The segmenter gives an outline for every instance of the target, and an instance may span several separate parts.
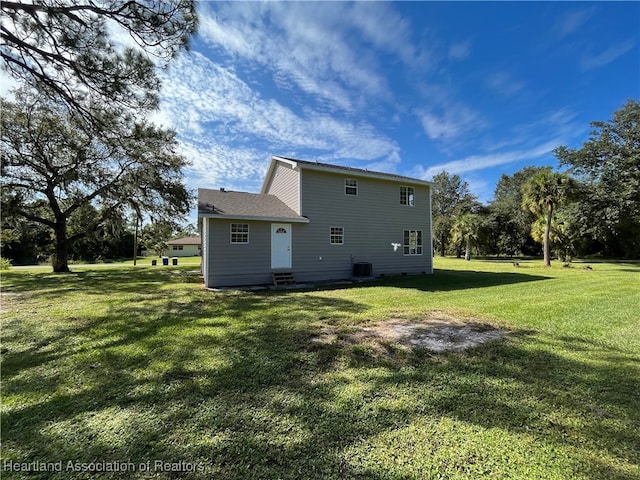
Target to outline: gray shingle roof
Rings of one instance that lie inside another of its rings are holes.
[[[304,217],[300,216],[275,195],[205,189],[198,189],[198,215],[212,217],[220,216],[226,218],[276,220],[282,220],[304,222],[309,221]]]

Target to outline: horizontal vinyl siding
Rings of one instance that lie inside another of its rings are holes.
[[[271,222],[217,220],[209,219],[209,255],[208,286],[213,287],[218,286],[255,285],[272,283],[271,270]],[[249,244],[230,244],[230,223],[247,223],[249,227]]]
[[[415,190],[415,206],[400,205],[400,186],[407,183],[372,179],[366,179],[331,173],[303,170],[301,175],[302,209],[301,215],[309,217],[310,223],[298,226],[293,238],[293,268],[298,280],[349,278],[352,274],[352,265],[356,262],[372,262],[374,275],[412,274],[431,273],[432,261],[430,245],[430,199],[428,186],[411,185]],[[419,256],[405,256],[402,251],[404,229],[423,230],[423,254]],[[344,245],[330,245],[330,227],[344,227]],[[345,178],[358,178],[358,196],[345,195]],[[394,252],[393,243],[401,244]]]
[[[290,165],[279,162],[276,165],[271,181],[265,193],[272,194],[278,197],[290,208],[299,214],[300,210],[299,199],[299,172],[293,169]]]

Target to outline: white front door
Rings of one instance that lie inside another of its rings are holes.
[[[291,268],[291,224],[271,224],[271,261],[272,269],[286,269]]]

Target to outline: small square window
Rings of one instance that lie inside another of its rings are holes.
[[[358,185],[357,180],[353,179],[345,179],[345,194],[348,195],[358,195]]]
[[[343,227],[331,227],[330,230],[330,244],[340,244],[340,245],[344,243],[344,231]]]
[[[400,204],[410,206],[414,206],[414,201],[415,195],[413,187],[400,186]]]
[[[232,223],[230,228],[231,238],[231,244],[241,244],[249,242],[249,224]]]

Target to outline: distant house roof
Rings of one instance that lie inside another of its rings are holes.
[[[276,161],[280,160],[290,164],[294,168],[324,171],[350,175],[357,177],[362,177],[375,178],[385,180],[389,180],[411,184],[433,186],[432,182],[424,180],[388,173],[372,171],[365,169],[335,165],[317,162],[296,159],[278,156],[272,156],[272,160],[263,185],[262,190],[264,193],[271,178]]]
[[[273,221],[282,221],[308,223],[309,219],[300,216],[275,195],[206,189],[198,189],[198,215],[202,217]]]
[[[201,241],[200,237],[183,237],[177,239],[171,240],[166,243],[169,245],[200,245]]]

